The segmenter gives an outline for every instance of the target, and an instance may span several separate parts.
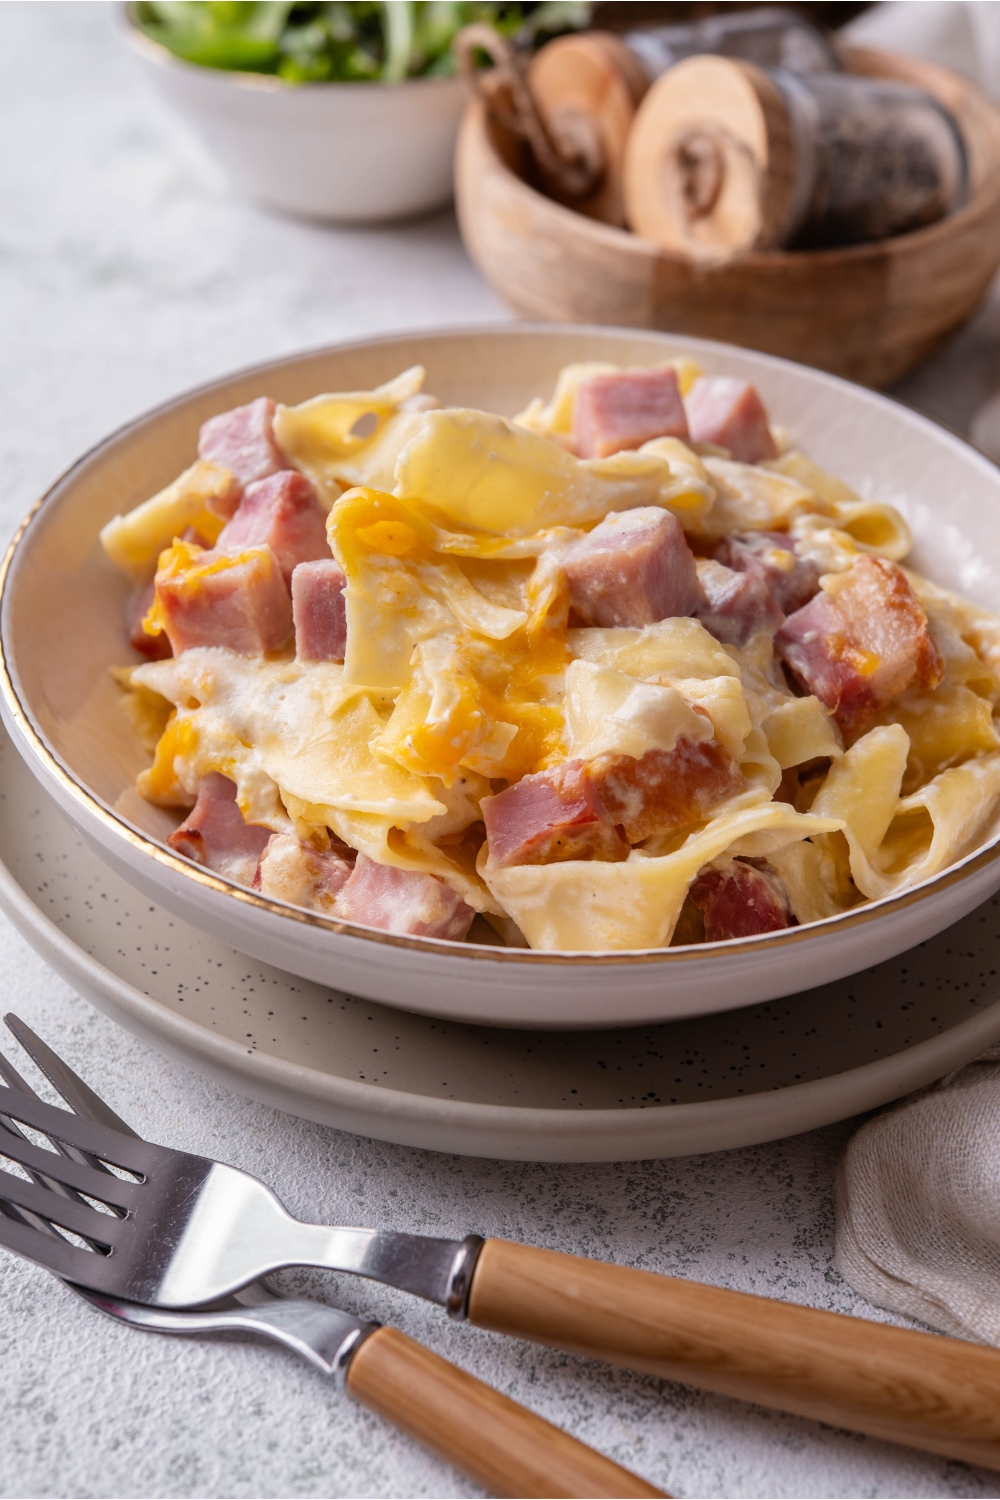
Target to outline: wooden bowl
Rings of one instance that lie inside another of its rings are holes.
[[[757,252],[723,267],[702,267],[627,232],[582,216],[542,195],[526,182],[526,163],[518,147],[489,124],[480,103],[470,104],[463,121],[456,163],[456,194],[461,228],[469,253],[496,290],[523,315],[552,320],[651,328],[727,341],[804,362],[871,386],[887,385],[935,351],[974,310],[1000,262],[1000,110],[966,79],[944,67],[886,52],[844,46],[842,56],[851,73],[910,82],[926,89],[955,112],[970,154],[970,199],[961,210],[919,231],[878,242],[825,250]]]

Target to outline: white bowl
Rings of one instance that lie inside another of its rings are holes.
[[[301,216],[347,223],[389,222],[444,207],[452,200],[454,151],[466,94],[458,78],[413,79],[396,85],[375,82],[290,84],[274,76],[226,71],[186,63],[145,35],[122,8],[123,34],[151,82],[184,117],[239,190],[271,207]]]
[[[984,846],[922,886],[810,926],[703,947],[601,954],[543,953],[395,936],[268,901],[178,857],[162,843],[176,820],[139,799],[132,782],[147,757],[124,727],[108,668],[129,658],[122,623],[128,585],[105,558],[96,538],[101,525],[166,484],[192,458],[203,419],[265,393],[292,404],[324,390],[369,389],[411,364],[427,365],[427,387],[446,401],[512,414],[533,394],[549,392],[561,365],[586,358],[636,365],[686,352],[710,371],[744,376],[756,382],[772,414],[812,457],[864,493],[899,506],[915,531],[914,566],[988,608],[1000,601],[1000,470],[958,438],[882,396],[823,373],[763,355],[700,340],[636,331],[524,325],[404,336],[314,352],[255,368],[195,391],[129,425],[83,457],[34,508],[11,545],[0,576],[0,709],[17,747],[81,835],[139,889],[234,947],[296,974],[415,1011],[488,1024],[572,1028],[641,1024],[725,1010],[819,985],[892,957],[951,924],[1000,888],[1000,833],[993,827]]]

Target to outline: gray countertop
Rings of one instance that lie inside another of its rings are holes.
[[[228,370],[313,345],[419,326],[505,320],[509,315],[466,258],[450,213],[386,231],[337,230],[279,219],[237,200],[140,83],[101,3],[0,5],[0,358],[4,419],[0,427],[0,527],[5,539],[38,493],[85,447],[152,404]],[[277,1186],[296,1214],[376,1225],[391,1202],[394,1225],[449,1234],[481,1229],[568,1250],[595,1247],[699,1280],[890,1321],[851,1292],[832,1268],[832,1175],[852,1122],[793,1139],[713,1156],[618,1166],[522,1165],[434,1155],[340,1134],[251,1103],[162,1058],[88,1007],[0,920],[5,996],[143,1134],[246,1166]],[[463,1480],[280,1350],[249,1343],[159,1341],[107,1324],[38,1271],[0,1253],[0,1363],[3,1373],[0,1491],[5,1496],[427,1496],[475,1494]],[[290,1283],[396,1324],[678,1496],[995,1496],[998,1477],[811,1423],[448,1324],[435,1310],[360,1283],[302,1274]],[[939,358],[904,384],[899,394],[961,430],[995,380],[997,305],[991,302]]]

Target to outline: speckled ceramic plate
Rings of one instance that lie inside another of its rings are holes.
[[[1000,898],[993,899],[920,948],[845,981],[735,1012],[638,1029],[582,1032],[521,1032],[433,1020],[347,996],[258,963],[148,901],[80,840],[0,730],[0,905],[44,958],[87,999],[133,1032],[236,1090],[309,1119],[394,1142],[461,1154],[532,1160],[625,1160],[725,1149],[801,1132],[889,1101],[951,1070],[1000,1038]]]

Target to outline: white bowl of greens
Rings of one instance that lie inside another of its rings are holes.
[[[187,121],[238,189],[273,209],[325,220],[368,223],[398,219],[444,207],[451,200],[453,153],[465,95],[452,65],[451,43],[459,28],[485,18],[509,32],[522,25],[527,5],[410,2],[369,3],[181,3],[152,0],[122,7],[126,39],[155,84]]]

